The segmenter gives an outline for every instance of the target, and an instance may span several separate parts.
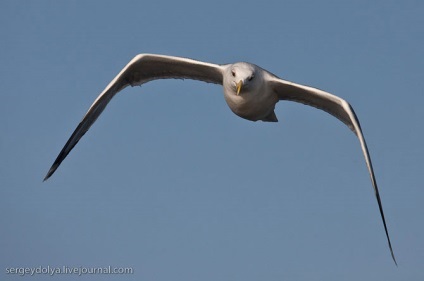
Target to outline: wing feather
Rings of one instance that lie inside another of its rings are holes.
[[[383,223],[388,243],[393,260],[397,264],[393,251],[386,223],[382,205],[376,180],[369,152],[361,129],[359,121],[351,105],[346,101],[336,96],[321,90],[307,86],[302,85],[283,80],[271,75],[270,80],[271,86],[278,96],[280,100],[287,100],[302,103],[323,110],[337,118],[345,124],[355,133],[359,140],[369,173]]]
[[[179,79],[191,79],[198,80],[210,83],[222,84],[225,66],[197,61],[185,58],[148,54],[140,54],[130,61],[95,100],[57,157],[44,179],[45,182],[56,170],[69,153],[97,119],[110,101],[116,94],[128,86],[140,85],[152,80],[172,78]]]

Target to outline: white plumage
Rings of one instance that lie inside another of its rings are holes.
[[[256,65],[243,62],[221,65],[202,62],[185,58],[148,54],[141,54],[132,59],[96,99],[63,148],[44,179],[47,180],[56,170],[69,153],[96,120],[109,102],[115,95],[126,87],[140,85],[152,80],[172,78],[193,79],[223,85],[225,100],[232,111],[237,115],[248,120],[255,121],[278,122],[277,118],[274,112],[275,105],[280,100],[287,100],[301,103],[312,106],[325,111],[337,118],[348,126],[358,137],[365,159],[375,193],[392,257],[396,264],[386,224],[376,181],[370,157],[365,140],[363,136],[359,122],[350,104],[343,99],[318,89],[293,83],[281,79]]]

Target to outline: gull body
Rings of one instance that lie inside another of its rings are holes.
[[[279,100],[277,93],[270,90],[266,83],[268,73],[258,66],[248,63],[241,62],[227,66],[225,70],[225,74],[223,78],[224,97],[231,110],[238,116],[251,121],[258,121],[258,120],[275,122],[278,121],[274,112],[275,105]]]
[[[315,107],[325,111],[338,119],[348,126],[354,134],[358,137],[368,170],[378,205],[390,251],[393,259],[396,263],[389,236],[379,193],[368,149],[357,117],[349,103],[339,97],[315,88],[298,84],[284,80],[254,64],[243,62],[222,65],[203,62],[185,58],[150,54],[141,54],[132,59],[108,85],[93,103],[60,152],[44,179],[47,180],[56,170],[69,153],[100,115],[114,96],[128,86],[134,86],[141,85],[152,80],[173,78],[178,79],[191,79],[223,85],[224,97],[230,109],[237,115],[245,119],[253,121],[278,122],[274,111],[276,103],[281,100],[292,101]]]

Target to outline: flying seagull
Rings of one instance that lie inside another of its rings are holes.
[[[338,119],[348,126],[358,137],[365,159],[379,208],[392,258],[396,262],[386,224],[381,201],[369,153],[357,116],[349,103],[339,97],[318,89],[290,82],[282,79],[256,65],[244,62],[221,65],[203,62],[185,58],[151,54],[140,54],[133,58],[109,84],[93,103],[61,151],[46,175],[44,181],[48,179],[56,170],[69,153],[96,120],[113,97],[119,92],[128,86],[136,86],[141,85],[152,80],[172,78],[177,79],[191,79],[223,85],[224,91],[224,97],[229,107],[234,113],[242,118],[252,121],[279,122],[274,111],[276,103],[280,100],[285,100],[297,102],[312,106],[325,111]]]

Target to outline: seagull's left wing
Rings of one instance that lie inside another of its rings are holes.
[[[183,58],[177,57],[147,54],[141,54],[132,59],[124,68],[109,84],[93,103],[65,145],[49,170],[44,180],[47,180],[56,170],[69,153],[96,120],[105,108],[111,99],[120,91],[129,85],[133,86],[142,84],[152,80],[172,78],[181,79],[193,79],[222,85],[224,66]]]
[[[287,100],[301,103],[312,106],[325,111],[337,118],[348,126],[357,136],[360,142],[371,179],[385,231],[392,257],[395,263],[396,263],[389,236],[384,215],[381,201],[368,149],[357,117],[353,109],[349,103],[342,99],[336,96],[318,89],[294,83],[280,79],[274,75],[270,75],[268,79],[272,88],[278,96],[280,100]]]

